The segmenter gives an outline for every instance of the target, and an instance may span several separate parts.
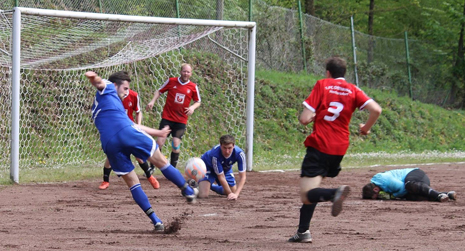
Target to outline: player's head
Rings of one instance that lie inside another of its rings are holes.
[[[380,190],[379,187],[372,183],[369,183],[365,185],[362,190],[362,198],[365,199],[376,199],[378,195]]]
[[[128,73],[124,71],[121,71],[114,73],[107,79],[115,85],[118,95],[121,99],[124,99],[129,93],[129,88],[130,90],[129,84],[131,80]]]
[[[223,156],[227,158],[227,157],[231,156],[232,153],[234,149],[235,143],[235,139],[233,136],[229,135],[224,135],[220,137],[220,145],[221,151]]]
[[[180,73],[182,82],[184,82],[184,83],[188,81],[192,75],[192,66],[190,64],[184,63],[181,66],[181,68]]]
[[[344,77],[346,72],[347,64],[345,60],[341,58],[337,57],[332,57],[326,60],[326,70],[330,73],[332,78],[337,78]]]

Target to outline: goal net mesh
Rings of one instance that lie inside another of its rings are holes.
[[[96,91],[83,76],[85,72],[91,70],[106,78],[112,73],[121,70],[129,72],[132,79],[131,88],[140,94],[143,116],[142,125],[158,128],[167,94],[162,95],[152,110],[148,112],[144,109],[156,90],[170,77],[179,76],[181,63],[189,63],[193,65],[192,81],[198,84],[203,103],[189,119],[186,133],[183,137],[179,167],[190,157],[200,155],[218,142],[220,136],[227,133],[235,136],[238,145],[246,147],[246,101],[248,37],[248,29],[211,26],[178,25],[81,19],[40,16],[21,14],[21,21],[20,140],[20,168],[60,168],[70,165],[102,165],[105,157],[100,144],[98,132],[91,120],[91,107]],[[10,149],[11,145],[11,115],[12,29],[12,12],[2,12],[0,16],[0,97],[0,149]],[[10,162],[10,150],[1,150],[0,155],[0,175],[7,175]],[[162,152],[169,158],[171,144],[167,141]]]

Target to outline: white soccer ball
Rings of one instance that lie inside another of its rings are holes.
[[[185,173],[188,178],[193,179],[198,182],[201,179],[205,177],[206,173],[206,166],[204,162],[201,158],[200,158],[195,157],[188,160],[185,167]]]

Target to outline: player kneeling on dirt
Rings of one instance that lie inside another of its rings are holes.
[[[363,187],[362,192],[363,199],[395,199],[399,198],[414,201],[419,201],[426,200],[444,202],[451,200],[456,200],[456,191],[443,192],[439,192],[430,187],[430,180],[424,171],[418,168],[407,168],[405,169],[396,169],[379,173],[373,176],[370,183]]]
[[[235,138],[230,135],[225,135],[220,138],[220,144],[215,146],[210,150],[204,153],[201,157],[207,168],[207,172],[205,177],[199,181],[199,198],[204,198],[208,197],[210,189],[221,195],[227,195],[228,200],[237,200],[246,180],[246,167],[245,154],[242,149],[235,145]],[[240,180],[237,185],[232,171],[232,167],[237,161]]]

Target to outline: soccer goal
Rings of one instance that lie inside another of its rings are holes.
[[[255,22],[161,18],[50,10],[17,7],[10,11],[0,11],[0,119],[0,148],[5,150],[0,151],[0,175],[6,175],[9,166],[11,180],[19,184],[19,170],[39,168],[59,169],[79,165],[95,165],[100,168],[105,158],[99,142],[98,132],[92,124],[90,113],[95,91],[82,75],[87,71],[92,70],[105,77],[116,71],[127,70],[132,78],[131,88],[140,94],[143,113],[142,124],[157,128],[161,117],[162,106],[166,96],[162,96],[152,111],[145,111],[145,106],[153,96],[154,92],[170,77],[179,76],[180,67],[183,62],[193,64],[193,76],[191,80],[199,85],[202,100],[202,104],[189,120],[187,131],[183,139],[180,163],[184,163],[189,157],[198,156],[216,144],[222,134],[233,134],[236,138],[236,144],[246,150],[248,170],[252,170],[254,93],[255,49],[256,26]],[[169,155],[170,145],[167,141],[163,150],[164,155]]]

